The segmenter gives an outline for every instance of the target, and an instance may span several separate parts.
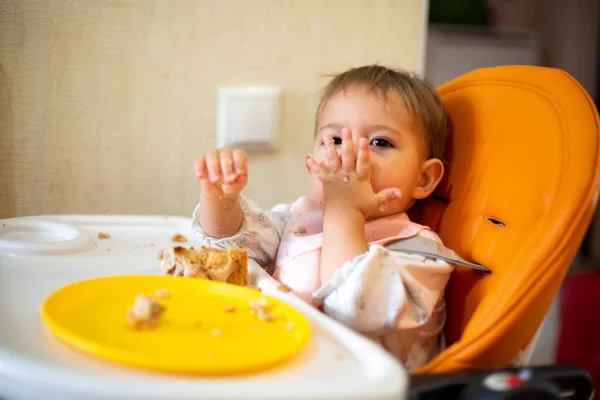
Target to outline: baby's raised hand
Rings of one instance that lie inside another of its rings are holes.
[[[311,157],[307,158],[307,163],[312,173],[318,177],[323,185],[325,208],[332,206],[338,208],[352,208],[360,211],[366,219],[382,215],[388,202],[394,199],[400,198],[400,190],[395,188],[388,188],[376,193],[372,189],[370,178],[369,144],[366,138],[359,139],[358,151],[355,150],[351,132],[348,128],[342,128],[342,139],[341,152],[339,156],[334,143],[333,138],[329,135],[325,137],[324,142],[326,150],[326,159],[319,163]]]
[[[247,183],[248,170],[247,165],[247,154],[244,150],[238,149],[220,149],[211,152],[198,159],[195,164],[195,173],[196,179],[201,180],[202,190],[208,196],[221,198],[225,197],[237,197]]]

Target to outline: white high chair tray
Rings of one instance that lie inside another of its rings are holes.
[[[400,364],[377,345],[330,319],[289,293],[278,291],[276,282],[255,263],[249,264],[251,279],[264,293],[284,300],[305,314],[312,326],[313,334],[307,345],[296,358],[284,365],[261,373],[235,377],[210,378],[153,373],[108,362],[88,356],[58,341],[43,325],[40,316],[40,305],[51,292],[69,283],[90,278],[115,275],[145,274],[162,275],[156,256],[157,249],[174,246],[170,239],[174,233],[181,233],[189,238],[188,246],[201,244],[190,232],[190,219],[175,217],[137,216],[72,216],[28,217],[0,220],[0,400],[25,399],[199,399],[364,399],[400,399],[406,396],[408,376]],[[97,232],[108,232],[112,238],[101,241],[97,238]]]

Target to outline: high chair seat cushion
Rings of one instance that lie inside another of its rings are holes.
[[[504,367],[527,346],[541,323],[583,238],[595,209],[598,191],[597,179],[599,168],[599,122],[597,112],[589,96],[571,76],[561,70],[529,66],[504,66],[473,71],[442,86],[439,91],[451,117],[452,131],[445,156],[448,165],[445,177],[433,196],[417,205],[412,212],[412,218],[438,232],[446,245],[466,259],[489,267],[494,272],[490,276],[467,268],[455,270],[446,292],[448,312],[445,333],[450,346],[420,372],[446,372],[463,369]]]

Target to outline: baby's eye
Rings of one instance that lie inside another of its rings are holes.
[[[380,147],[393,147],[393,145],[389,140],[382,138],[375,138],[377,139],[373,139],[370,144],[371,146]]]
[[[332,136],[333,142],[335,146],[341,145],[342,143],[342,139],[340,137],[336,136]],[[324,140],[323,143],[324,145]]]

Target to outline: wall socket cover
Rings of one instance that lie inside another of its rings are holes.
[[[272,151],[277,148],[278,142],[280,119],[280,95],[281,91],[279,87],[261,86],[250,86],[246,87],[223,87],[218,89],[217,114],[217,148],[232,147],[241,148],[251,151]]]

